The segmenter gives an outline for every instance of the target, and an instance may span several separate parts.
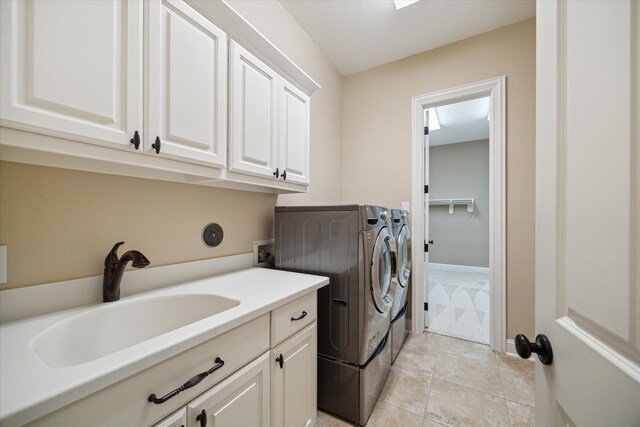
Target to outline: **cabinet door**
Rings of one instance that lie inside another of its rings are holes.
[[[316,418],[317,378],[316,322],[292,337],[271,351],[271,359],[272,385],[271,389],[272,401],[272,425],[277,426],[303,427],[315,424]]]
[[[186,427],[187,423],[187,417],[186,408],[181,408],[181,409],[157,423],[152,426],[154,427]]]
[[[279,143],[278,147],[279,159],[278,164],[284,180],[302,184],[309,184],[309,178],[310,103],[309,97],[281,77],[279,113],[280,120],[279,127]]]
[[[160,141],[160,155],[164,155],[198,161],[209,165],[226,166],[227,51],[227,39],[225,34],[212,23],[182,1],[161,0],[149,2],[149,62],[148,119],[149,129],[146,136],[146,151],[156,153],[152,146],[158,137]]]
[[[244,172],[267,177],[274,177],[277,159],[277,129],[278,75],[258,59],[232,40],[230,46],[230,115],[230,146],[231,170]]]
[[[269,391],[270,387],[269,368],[269,353],[267,352],[232,375],[224,381],[206,392],[187,405],[188,426],[241,427],[270,427],[270,406]]]
[[[0,96],[1,125],[89,142],[135,149],[130,141],[135,131],[142,132],[142,81],[143,63],[142,40],[142,2],[133,0],[77,1],[27,1],[9,0],[0,2],[1,35],[0,58],[1,91]]]

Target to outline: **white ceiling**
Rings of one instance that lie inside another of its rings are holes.
[[[440,130],[429,130],[429,145],[434,146],[488,139],[489,137],[489,121],[487,120],[489,111],[490,103],[489,97],[482,98],[436,107],[435,109],[440,125]]]
[[[393,0],[281,0],[282,4],[297,21],[311,36],[343,75],[349,75],[479,34],[535,16],[535,0],[422,0],[396,11]]]

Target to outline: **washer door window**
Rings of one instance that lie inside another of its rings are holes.
[[[411,239],[408,226],[404,225],[400,230],[398,237],[398,283],[404,288],[408,285],[411,269]]]
[[[394,238],[387,227],[383,227],[378,234],[374,245],[370,276],[370,286],[375,307],[381,313],[387,313],[391,308],[396,289],[397,275],[397,250]]]

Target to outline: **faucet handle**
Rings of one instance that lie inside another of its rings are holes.
[[[125,243],[126,242],[117,242],[113,247],[106,257],[105,260],[104,264],[105,268],[115,268],[119,260],[118,258],[117,251],[119,247]]]

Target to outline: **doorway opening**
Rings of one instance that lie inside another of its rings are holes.
[[[424,326],[431,332],[489,345],[490,304],[489,243],[489,96],[479,98],[437,106],[425,110],[425,125],[429,127],[429,165],[424,167],[429,172],[428,210],[428,225],[425,229],[425,238],[428,242],[429,258],[425,293],[429,304]]]
[[[505,270],[505,76],[496,78],[412,98],[412,239],[416,242],[424,241],[424,245],[413,245],[412,251],[414,280],[412,307],[417,315],[413,316],[411,328],[415,334],[425,330],[489,344],[494,351],[504,352],[506,347]],[[476,117],[454,131],[451,116]],[[437,164],[430,163],[431,156]]]

